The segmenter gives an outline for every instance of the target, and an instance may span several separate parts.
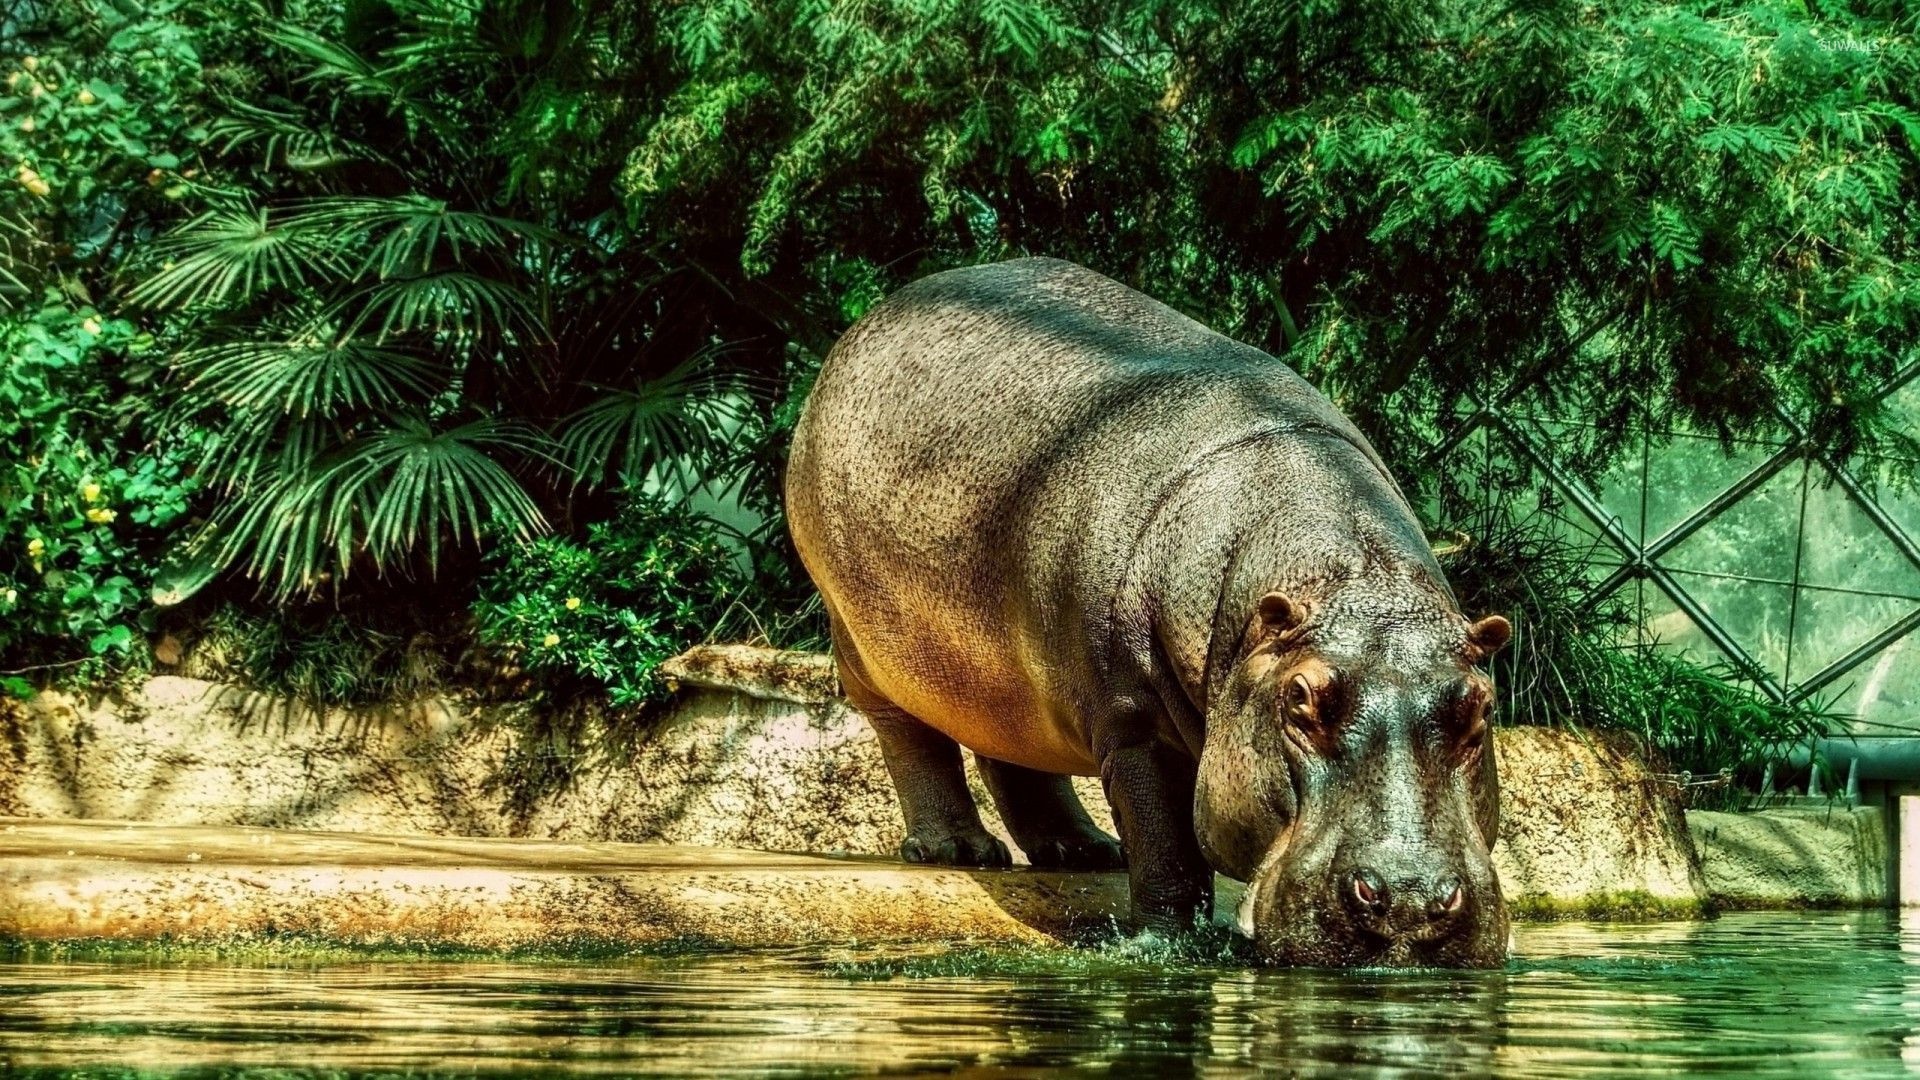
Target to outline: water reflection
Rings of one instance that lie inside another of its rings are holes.
[[[1531,926],[1519,931],[1516,962],[1501,972],[1332,974],[1158,962],[1119,950],[1057,954],[830,951],[649,959],[611,965],[381,963],[306,967],[95,964],[0,965],[0,1073],[56,1074],[117,1068],[140,1072],[289,1070],[335,1074],[595,1072],[664,1075],[809,1075],[924,1071],[1025,1074],[1096,1069],[1116,1076],[1227,1077],[1251,1074],[1563,1076],[1727,1072],[1743,1075],[1893,1074],[1920,1063],[1920,918],[1871,913],[1736,915],[1708,924]]]

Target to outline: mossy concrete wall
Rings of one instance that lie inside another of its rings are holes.
[[[902,836],[901,818],[876,745],[864,721],[832,693],[831,670],[823,657],[734,648],[692,653],[674,668],[682,680],[679,702],[623,761],[589,756],[566,762],[572,779],[557,790],[540,790],[515,771],[525,751],[498,711],[437,699],[392,709],[321,713],[229,686],[176,677],[155,677],[127,698],[48,694],[0,713],[0,815],[48,819],[105,819],[175,825],[234,825],[383,834],[645,842],[770,851],[892,856]],[[1503,829],[1493,857],[1515,911],[1533,917],[1699,915],[1707,893],[1673,788],[1641,763],[1624,736],[1510,728],[1496,733],[1503,790]],[[1104,827],[1111,824],[1097,780],[1081,780],[1081,799]],[[976,778],[976,792],[991,829],[1002,831]]]

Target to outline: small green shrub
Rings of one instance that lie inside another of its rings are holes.
[[[131,324],[52,294],[26,318],[0,319],[0,431],[0,659],[8,673],[0,691],[25,697],[34,683],[20,676],[57,672],[78,680],[99,679],[143,663],[139,619],[174,524],[185,516],[195,483],[185,459],[195,436],[190,432],[164,443],[141,444],[131,426],[133,415],[114,394],[119,368],[151,345]]]
[[[238,682],[260,691],[295,699],[315,709],[383,704],[410,700],[441,688],[460,634],[457,626],[436,636],[423,627],[433,621],[432,606],[405,612],[339,611],[317,604],[271,607],[227,603],[199,623],[193,646],[195,675]]]
[[[654,673],[660,663],[697,642],[723,635],[737,620],[748,581],[715,522],[650,496],[631,496],[610,520],[588,526],[583,540],[549,536],[508,550],[481,582],[474,607],[476,636],[552,687],[586,684],[604,688],[610,705],[621,709],[661,699],[665,689]]]

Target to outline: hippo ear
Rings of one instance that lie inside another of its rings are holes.
[[[1259,613],[1265,629],[1271,633],[1283,633],[1298,626],[1302,620],[1304,613],[1300,605],[1292,601],[1285,595],[1277,591],[1265,594],[1259,601]]]
[[[1508,619],[1498,614],[1486,616],[1470,625],[1468,632],[1468,643],[1478,654],[1478,659],[1484,659],[1496,653],[1508,643],[1512,635],[1512,626]]]

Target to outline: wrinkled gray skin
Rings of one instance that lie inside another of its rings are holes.
[[[825,362],[796,433],[785,491],[793,540],[826,602],[845,691],[875,726],[908,823],[905,859],[964,865],[1006,865],[1008,851],[984,830],[963,779],[959,747],[972,749],[1012,836],[1036,866],[1117,868],[1123,850],[1089,822],[1065,775],[1100,775],[1122,837],[1137,923],[1178,928],[1211,908],[1211,867],[1250,883],[1248,914],[1258,951],[1277,963],[1490,966],[1504,960],[1508,918],[1488,854],[1497,830],[1497,774],[1484,729],[1489,687],[1474,665],[1507,640],[1505,619],[1464,619],[1404,498],[1365,439],[1325,398],[1273,357],[1228,339],[1105,277],[1062,261],[1028,259],[937,274],[891,295],[844,335]]]

